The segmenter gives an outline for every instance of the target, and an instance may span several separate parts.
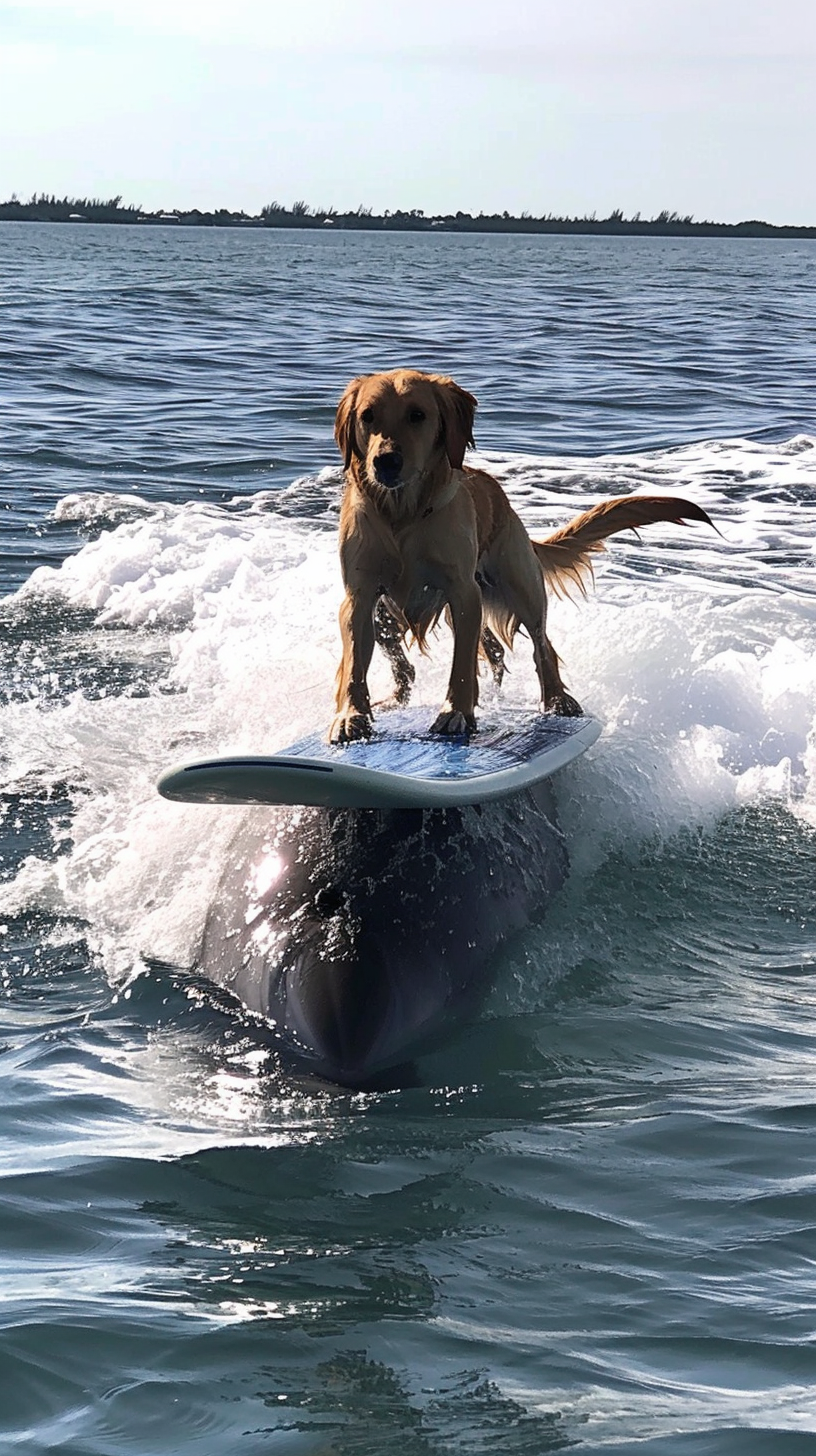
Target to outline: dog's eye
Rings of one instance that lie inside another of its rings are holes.
[[[360,420],[366,425],[370,425],[373,421],[373,410],[369,407],[361,411]]]
[[[409,423],[414,424],[418,424],[422,422],[426,419],[425,411],[418,407],[414,407],[409,411],[408,418]]]

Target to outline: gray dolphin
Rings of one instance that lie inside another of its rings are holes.
[[[498,948],[541,916],[565,878],[569,863],[548,780],[499,802],[462,808],[366,810],[312,808],[250,811],[232,842],[230,860],[206,920],[198,959],[203,975],[228,990],[272,1027],[282,1047],[299,1067],[342,1086],[364,1086],[446,1032],[457,1015],[473,1008],[486,988]]]

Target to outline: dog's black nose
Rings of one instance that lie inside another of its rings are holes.
[[[399,477],[402,470],[403,460],[402,452],[398,450],[384,451],[375,457],[374,464],[374,469],[377,480],[382,485],[394,488],[399,482]]]

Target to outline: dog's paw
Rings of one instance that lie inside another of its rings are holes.
[[[415,669],[410,665],[410,672],[406,673],[405,677],[396,683],[393,698],[394,703],[398,706],[403,706],[407,704],[410,699],[415,678]]]
[[[476,731],[477,725],[475,715],[444,709],[430,727],[430,732],[450,736],[465,736]]]
[[[546,711],[552,712],[560,716],[573,717],[584,716],[582,707],[570,694],[564,691],[553,699],[551,703],[546,706]]]
[[[370,717],[362,713],[354,711],[339,714],[334,718],[329,731],[329,744],[341,744],[356,741],[370,737],[372,729],[372,721]]]
[[[375,700],[372,705],[375,713],[380,713],[392,711],[400,707],[405,706],[410,699],[410,694],[402,696],[396,693],[387,698]]]
[[[395,683],[395,689],[391,696],[385,699],[375,701],[373,705],[376,711],[387,711],[407,705],[410,700],[415,673],[412,667],[410,677]]]

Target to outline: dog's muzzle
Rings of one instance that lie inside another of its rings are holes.
[[[401,484],[400,477],[403,466],[403,456],[401,451],[396,450],[382,452],[376,456],[373,462],[374,475],[378,484],[390,489],[396,488]]]

